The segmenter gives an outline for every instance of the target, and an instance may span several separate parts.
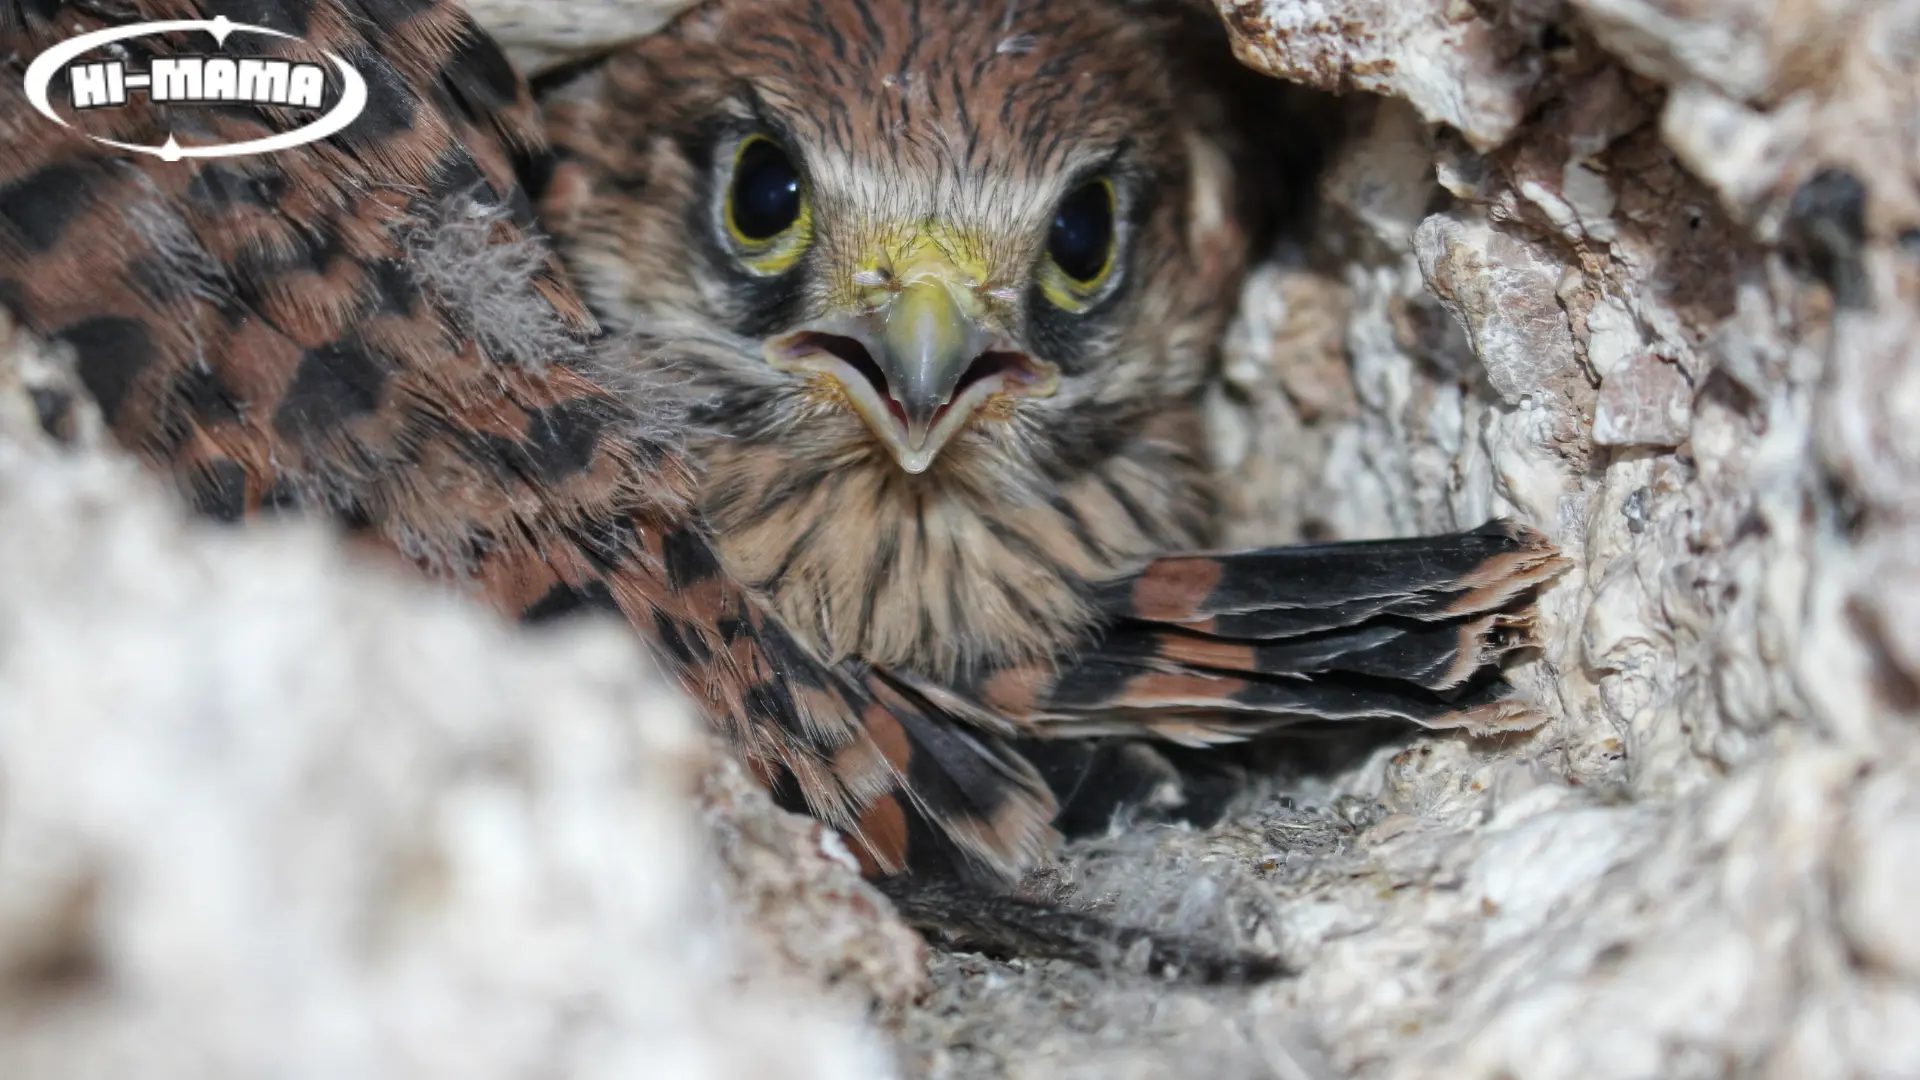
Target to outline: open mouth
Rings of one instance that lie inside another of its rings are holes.
[[[767,357],[776,369],[827,374],[837,380],[862,418],[889,449],[906,472],[917,474],[928,469],[938,452],[996,393],[1035,397],[1052,393],[1059,377],[1054,366],[1016,350],[990,349],[976,355],[956,384],[948,400],[936,408],[922,429],[913,425],[883,371],[864,343],[852,337],[816,331],[803,331],[768,342]]]

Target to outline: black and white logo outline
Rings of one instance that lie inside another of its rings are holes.
[[[222,15],[213,19],[174,20],[131,24],[90,32],[51,47],[34,59],[24,77],[29,102],[38,113],[67,128],[74,126],[51,107],[50,88],[54,75],[71,67],[78,58],[92,50],[123,41],[157,34],[200,31],[213,35],[216,45],[224,49],[228,36],[237,31],[298,41],[297,36],[266,27],[234,22]],[[324,115],[293,130],[242,142],[210,146],[181,147],[171,133],[163,145],[149,146],[89,135],[94,141],[126,151],[151,155],[173,163],[182,159],[235,157],[291,149],[334,135],[356,120],[367,104],[367,86],[363,77],[343,58],[327,50],[323,53],[342,77],[341,98]],[[271,77],[280,69],[249,68],[256,85],[270,88],[257,104],[292,104],[296,88],[303,99],[311,81],[299,68],[313,65],[289,65],[287,79],[276,84]],[[154,63],[229,62],[237,74],[248,61],[224,57],[184,56]],[[128,75],[121,71],[121,97],[127,88],[151,90],[154,73]],[[164,74],[166,88],[186,85],[186,68],[168,67]],[[193,86],[199,89],[204,73],[203,67],[193,67]],[[287,100],[276,100],[273,88],[282,89]],[[216,65],[212,70],[224,78],[226,69]],[[111,69],[101,69],[101,78],[111,78]],[[249,100],[245,98],[218,98],[210,100]]]

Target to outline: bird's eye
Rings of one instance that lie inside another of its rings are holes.
[[[1041,292],[1055,306],[1068,312],[1086,312],[1113,275],[1117,244],[1115,187],[1110,179],[1100,178],[1075,187],[1057,204],[1046,242],[1046,259],[1040,269],[1038,281]]]
[[[1110,270],[1114,247],[1114,195],[1111,181],[1101,179],[1080,186],[1066,196],[1057,207],[1048,238],[1048,254],[1052,261],[1069,280],[1082,287],[1096,287]]]
[[[769,138],[756,135],[743,142],[736,153],[733,172],[727,195],[726,219],[729,230],[739,242],[749,247],[767,244],[793,229],[803,215],[805,194],[799,172],[785,151]]]

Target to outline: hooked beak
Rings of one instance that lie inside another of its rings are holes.
[[[872,310],[833,316],[767,342],[766,357],[776,369],[825,375],[837,382],[851,405],[906,472],[918,475],[929,468],[939,451],[992,399],[1051,394],[1058,385],[1058,369],[1025,353],[1008,336],[983,325],[984,310],[972,284],[946,260],[939,260],[895,279]]]

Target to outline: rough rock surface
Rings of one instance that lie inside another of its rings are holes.
[[[1474,3],[1467,0],[1220,0],[1220,11],[1235,35],[1236,53],[1250,66],[1288,80],[1332,92],[1362,91],[1393,96],[1411,103],[1427,121],[1450,125],[1482,150],[1500,144],[1518,127],[1536,96],[1547,63],[1534,47],[1541,32],[1561,10],[1560,0],[1515,0],[1505,3]]]
[[[597,49],[650,34],[694,3],[690,0],[468,0],[468,9],[504,46],[511,60],[525,73],[533,75]]]
[[[1540,734],[1490,744],[1444,737],[1403,740],[1348,770],[1287,780],[1210,831],[1136,830],[1077,846],[1051,886],[1133,920],[1279,946],[1304,966],[1299,979],[1249,992],[1146,991],[1086,975],[956,960],[937,965],[916,1059],[932,1074],[1458,1078],[1906,1077],[1920,1075],[1920,926],[1900,904],[1920,883],[1920,738],[1920,218],[1920,2],[1761,4],[1730,0],[1420,3],[1220,1],[1246,59],[1316,87],[1386,94],[1347,98],[1349,139],[1325,177],[1316,229],[1250,281],[1216,414],[1222,466],[1241,481],[1237,542],[1442,530],[1509,513],[1546,529],[1578,564],[1545,598],[1541,656],[1515,673],[1555,718]]]

